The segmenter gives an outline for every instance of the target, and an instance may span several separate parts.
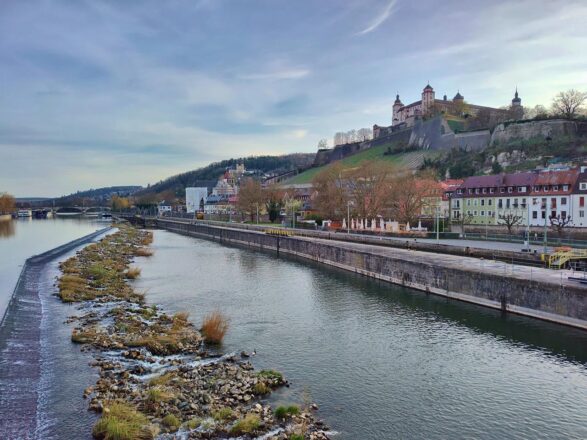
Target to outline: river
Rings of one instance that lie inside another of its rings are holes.
[[[30,256],[44,252],[92,232],[108,224],[97,219],[77,218],[57,218],[40,220],[28,218],[9,221],[0,221],[0,320],[3,315],[19,276],[21,268],[25,260]]]
[[[223,346],[224,351],[257,351],[252,361],[257,368],[273,368],[282,371],[293,385],[273,395],[275,402],[298,403],[309,397],[320,406],[319,416],[340,434],[334,438],[344,440],[425,438],[430,439],[464,438],[479,439],[586,439],[587,432],[587,333],[573,329],[429,295],[292,258],[285,258],[155,230],[154,257],[136,259],[143,273],[134,286],[146,292],[147,301],[173,311],[188,310],[194,323],[200,323],[204,315],[217,309],[229,316],[231,327]],[[55,275],[56,265],[48,267],[44,310],[52,317],[45,325],[45,345],[52,347],[44,367],[61,374],[45,373],[41,423],[43,438],[64,438],[66,432],[82,439],[82,432],[89,433],[93,415],[85,411],[86,402],[80,397],[84,387],[96,380],[87,367],[88,358],[68,338],[70,330],[62,321],[75,311],[51,296],[51,278]],[[22,265],[24,258],[97,229],[96,224],[58,221],[17,223],[17,233],[12,236]],[[5,258],[1,266],[3,273],[17,272],[4,267],[7,262],[18,269],[17,263]],[[3,290],[9,283],[2,277]]]

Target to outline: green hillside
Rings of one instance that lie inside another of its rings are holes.
[[[425,158],[430,159],[435,158],[439,154],[436,152],[422,150],[388,155],[383,154],[387,151],[388,146],[384,145],[367,149],[351,156],[345,158],[340,161],[346,168],[352,168],[357,166],[366,161],[381,160],[395,164],[400,167],[412,169],[418,169],[423,163]],[[284,184],[301,184],[310,183],[316,174],[317,174],[326,167],[322,166],[309,169],[286,181]]]

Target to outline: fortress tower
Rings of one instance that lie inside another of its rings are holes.
[[[399,109],[404,106],[400,99],[399,94],[396,94],[396,99],[393,105],[392,121],[392,125],[395,125],[401,122],[399,116]]]
[[[433,88],[428,83],[422,93],[421,108],[421,112],[423,116],[433,109],[435,101],[435,93]]]
[[[513,97],[511,107],[513,115],[515,119],[522,119],[523,117],[524,112],[523,107],[521,104],[521,99],[518,94],[517,87],[516,87],[514,99]]]

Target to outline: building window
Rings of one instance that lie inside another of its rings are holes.
[[[478,215],[478,211],[476,209],[474,212],[474,216],[477,216]]]
[[[563,185],[563,188],[562,186],[563,191],[568,191],[569,186],[567,185]]]
[[[475,194],[479,194],[479,188],[475,188]]]
[[[558,189],[558,185],[554,185],[553,187],[553,191],[558,191],[559,187]]]
[[[473,193],[473,190],[472,189],[468,189],[468,193],[471,194]]]
[[[551,209],[556,209],[557,205],[557,199],[555,198],[551,198]]]
[[[467,206],[470,206],[471,204],[471,200],[469,199],[467,199]]]
[[[491,206],[492,206],[492,199],[488,199],[488,205]]]
[[[579,197],[579,203],[580,207],[584,207],[585,203],[585,198],[586,197],[583,196]]]
[[[581,182],[580,185],[580,189],[583,190],[587,190],[587,182]]]
[[[482,191],[483,194],[486,194],[486,188],[483,188]]]
[[[566,211],[561,211],[561,218],[564,218],[562,219],[566,218],[566,213],[567,215]]]
[[[532,217],[533,219],[537,219],[538,215],[538,212],[537,211],[533,211],[532,213]]]
[[[485,199],[481,199],[481,206],[485,206]]]
[[[541,218],[544,219],[545,219],[546,215],[546,211],[542,211],[541,214]]]
[[[490,188],[489,190],[490,194],[493,194],[494,192],[494,188]],[[586,186],[587,188],[587,183]]]
[[[524,208],[525,210],[526,206],[526,199],[524,198],[522,199],[521,200],[521,204],[522,208]]]
[[[566,205],[567,203],[567,199],[566,197],[562,197],[561,200],[561,205]]]
[[[512,187],[508,187],[508,193],[512,193],[513,192],[513,188]]]
[[[481,211],[481,216],[485,216],[485,211]]]
[[[518,199],[516,198],[514,199],[513,200],[513,208],[517,209],[518,207]]]
[[[500,193],[505,193],[505,188],[501,187],[503,188],[500,188]]]
[[[540,191],[540,186],[534,186],[534,191]]]
[[[519,187],[518,190],[519,192],[524,193],[528,190],[527,189],[524,185],[523,187]]]
[[[579,216],[580,218],[584,218],[585,216],[585,214],[584,216],[585,212],[584,210],[580,210],[579,212]]]
[[[501,209],[503,208],[503,199],[498,199],[498,208]]]
[[[510,198],[506,199],[506,209],[509,209],[510,207],[510,199],[508,199]]]

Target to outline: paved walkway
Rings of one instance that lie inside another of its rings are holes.
[[[587,290],[587,286],[574,281],[569,281],[568,276],[583,276],[583,273],[577,273],[570,270],[555,270],[543,268],[538,268],[470,257],[402,249],[342,241],[303,237],[295,237],[301,239],[316,242],[320,242],[326,245],[335,245],[339,247],[380,255],[398,258],[408,261],[413,261],[422,264],[429,264],[458,269],[464,269],[525,280],[536,280],[558,286],[565,285],[579,287]]]

